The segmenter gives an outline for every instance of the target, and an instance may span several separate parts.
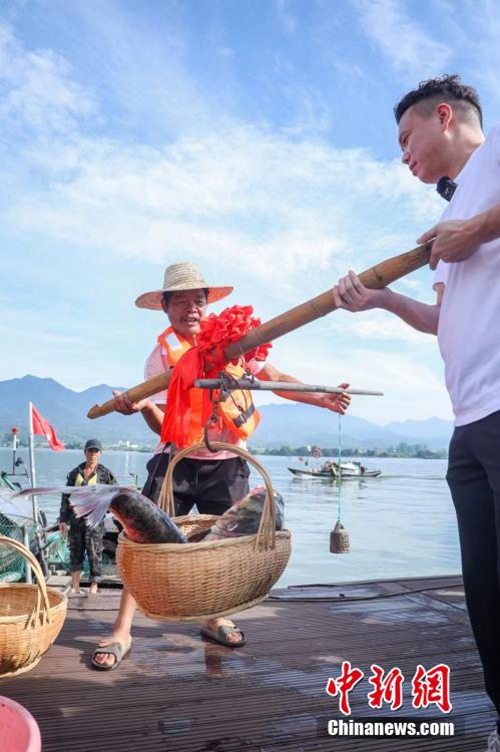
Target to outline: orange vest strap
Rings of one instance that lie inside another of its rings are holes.
[[[252,399],[251,392],[247,390],[238,390],[231,393],[230,397],[220,404],[220,413],[224,426],[239,439],[247,439],[253,432],[260,422],[260,414],[256,409]],[[189,413],[185,418],[188,424],[188,444],[192,445],[203,440],[203,405],[208,396],[203,389],[193,388],[189,391],[190,401]],[[158,336],[158,343],[163,346],[167,353],[169,365],[174,366],[192,346],[170,326]],[[243,376],[245,372],[244,368],[238,365],[228,364],[225,370],[237,379]]]

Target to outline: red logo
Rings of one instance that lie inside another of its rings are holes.
[[[419,664],[412,681],[413,708],[426,708],[431,704],[435,704],[444,713],[449,713],[452,709],[449,686],[450,680],[450,670],[448,666],[444,664],[440,664],[435,666],[427,671]]]
[[[444,713],[449,713],[452,709],[452,704],[450,700],[450,668],[445,664],[439,664],[427,670],[419,663],[412,680],[412,704],[415,709],[426,708],[433,703]],[[397,710],[403,706],[403,686],[405,679],[403,674],[399,668],[395,667],[386,672],[376,664],[371,664],[371,675],[367,681],[374,687],[367,695],[369,707],[380,710],[384,704],[389,705],[391,711]],[[326,687],[326,693],[332,697],[339,696],[339,710],[345,715],[351,715],[351,710],[349,700],[349,694],[364,677],[364,673],[360,668],[352,667],[350,661],[343,661],[341,668],[341,674],[337,679],[329,677]]]
[[[381,708],[383,703],[390,704],[392,710],[397,710],[403,705],[403,687],[404,677],[400,669],[396,667],[390,670],[384,678],[384,669],[373,663],[371,667],[372,675],[367,681],[375,687],[368,695],[369,706],[373,708]]]
[[[333,696],[340,695],[339,707],[341,712],[345,715],[351,715],[351,710],[349,700],[349,693],[364,676],[364,672],[357,668],[351,669],[351,665],[349,661],[342,662],[342,672],[340,677],[336,679],[329,678],[326,689],[328,695]]]

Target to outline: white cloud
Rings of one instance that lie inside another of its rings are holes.
[[[350,265],[358,270],[414,246],[414,238],[438,216],[440,207],[433,190],[421,187],[397,161],[383,161],[361,148],[339,149],[310,134],[328,123],[328,111],[314,93],[303,88],[303,120],[288,130],[273,130],[264,123],[247,125],[234,118],[212,120],[197,87],[189,81],[182,66],[183,44],[179,40],[170,74],[175,81],[165,111],[150,93],[162,90],[166,74],[146,72],[157,51],[153,43],[132,76],[129,105],[138,108],[146,98],[145,118],[162,115],[180,125],[192,118],[200,127],[151,146],[137,138],[127,141],[86,129],[86,116],[98,109],[92,93],[74,82],[69,64],[53,53],[28,51],[8,32],[1,49],[15,65],[4,80],[8,90],[4,113],[14,124],[21,120],[30,127],[30,143],[20,143],[14,135],[7,143],[16,172],[0,161],[0,182],[6,195],[0,215],[3,231],[23,241],[63,242],[68,255],[77,247],[106,256],[162,265],[184,257],[200,263],[208,278],[237,285],[240,303],[252,302],[264,320],[329,288]],[[368,349],[378,330],[373,318],[368,324],[352,317],[340,353],[328,323],[322,326],[333,343],[322,350],[321,324],[276,349],[286,356],[276,364],[312,382],[337,383],[348,376],[358,388],[386,388],[392,395],[384,406],[360,403],[365,415],[383,422],[401,415],[405,398],[409,418],[418,403],[417,382],[429,395],[429,414],[443,414],[433,409],[444,393],[432,371],[415,357]],[[55,329],[45,333],[46,348],[41,344],[40,372],[53,376],[58,358],[71,382],[84,384],[91,356],[116,384],[130,367],[113,356],[113,364],[104,349],[80,354],[69,336]],[[131,70],[124,56],[130,39],[130,26],[106,24],[99,34],[101,43],[115,41],[106,76],[123,84]],[[418,346],[418,336],[397,323],[382,324],[394,339]],[[20,358],[12,355],[3,366],[17,372]],[[127,275],[127,264],[117,264],[117,275]],[[176,102],[178,113],[169,112]]]
[[[336,60],[333,64],[336,71],[350,79],[357,78],[365,78],[365,73],[361,67],[355,63],[344,60]]]
[[[416,358],[389,352],[385,350],[377,350],[353,347],[350,352],[350,358],[349,363],[351,371],[356,375],[360,383],[375,383],[380,385],[383,390],[405,391],[410,392],[417,390],[425,390],[431,393],[437,391],[441,394],[443,387],[442,383],[434,372]]]
[[[308,86],[295,84],[283,87],[283,92],[292,104],[295,113],[293,121],[283,131],[292,135],[297,135],[315,133],[327,133],[332,128],[332,114],[330,106],[320,93]]]
[[[2,93],[0,101],[0,116],[4,124],[12,126],[20,122],[39,132],[56,131],[65,131],[75,127],[77,119],[95,112],[95,102],[93,96],[71,79],[72,71],[66,60],[51,50],[27,50],[18,40],[9,26],[0,23],[0,85]]]
[[[219,57],[226,58],[233,58],[235,53],[233,49],[229,47],[225,46],[217,48],[217,54]]]
[[[0,326],[0,333],[7,337],[19,338],[26,342],[35,343],[64,345],[83,344],[83,340],[81,337],[61,334],[35,328],[29,329],[22,329],[9,326]]]
[[[305,122],[287,131],[273,131],[263,124],[247,125],[228,119],[216,131],[179,138],[162,148],[75,132],[47,135],[45,123],[62,124],[82,119],[94,105],[92,95],[71,81],[71,69],[65,61],[49,51],[42,54],[25,49],[6,28],[2,48],[10,63],[8,108],[30,123],[35,135],[28,147],[11,142],[17,186],[6,199],[3,222],[19,236],[33,234],[120,256],[131,257],[162,264],[182,255],[211,265],[223,262],[229,274],[246,273],[251,289],[254,279],[269,289],[279,280],[282,297],[317,291],[326,271],[332,282],[351,265],[359,269],[414,245],[413,239],[439,211],[436,196],[421,187],[397,161],[382,162],[363,149],[337,149],[307,133],[329,114],[312,92],[304,91]],[[105,24],[98,34],[107,41],[112,30],[117,35],[112,58],[113,71],[122,57],[131,32],[130,21],[111,3],[107,10],[117,25]],[[76,4],[84,18],[95,24],[93,12],[84,4]],[[0,166],[3,185],[12,184],[13,171]],[[184,45],[178,42],[180,56]]]
[[[476,0],[456,5],[450,0],[440,0],[447,27],[450,31],[456,56],[462,56],[461,64],[454,66],[461,75],[464,82],[478,87],[483,102],[491,98],[497,106],[497,113],[491,113],[494,121],[498,120],[498,105],[500,101],[498,82],[498,72],[500,65],[500,53],[498,42],[500,31],[500,16],[498,3],[493,0]],[[487,110],[484,114],[487,123],[491,112]]]
[[[372,310],[371,311],[343,318],[341,328],[334,319],[330,319],[337,332],[337,336],[343,341],[348,340],[355,341],[364,340],[376,343],[388,342],[395,343],[402,342],[416,345],[420,348],[428,347],[437,348],[436,336],[416,331],[400,319],[384,311]]]
[[[353,264],[359,269],[412,247],[414,237],[439,210],[434,194],[422,190],[396,161],[384,164],[361,149],[337,150],[320,140],[294,137],[259,127],[228,123],[223,131],[203,137],[182,139],[163,149],[137,146],[128,147],[116,142],[85,138],[68,143],[54,141],[52,149],[19,154],[19,160],[27,159],[42,175],[35,192],[29,183],[14,195],[2,220],[20,233],[32,233],[112,254],[160,263],[169,262],[174,254],[214,264],[222,260],[229,273],[241,272],[271,287],[279,279],[282,290],[317,292],[326,272],[332,283]],[[351,181],[354,169],[358,180]]]
[[[352,414],[383,425],[394,420],[407,419],[418,419],[434,416],[449,420],[451,416],[451,406],[443,381],[436,340],[429,338],[435,349],[404,346],[401,352],[388,350],[385,341],[376,340],[372,342],[354,336],[349,344],[328,327],[319,335],[317,331],[306,329],[276,342],[270,353],[270,361],[285,372],[292,373],[306,383],[334,386],[344,380],[348,381],[353,388],[384,392],[384,397],[366,396],[354,396],[350,410]],[[259,396],[259,404],[278,402],[279,398],[269,394]]]
[[[293,16],[289,9],[289,5],[286,0],[275,0],[275,5],[277,14],[283,29],[286,34],[290,35],[294,34],[297,28],[297,20],[295,16]]]
[[[207,94],[206,86],[192,75],[189,58],[191,38],[191,31],[181,20],[184,12],[177,13],[176,3],[152,3],[149,10],[140,3],[126,3],[119,0],[107,0],[103,3],[74,0],[70,3],[60,0],[60,13],[71,16],[82,37],[82,42],[92,48],[91,56],[85,54],[85,68],[93,78],[99,81],[99,88],[112,101],[112,107],[107,109],[111,123],[122,133],[130,133],[135,140],[138,134],[163,134],[166,139],[174,134],[202,130],[209,127],[216,127],[221,115],[217,107],[218,101]],[[169,19],[165,22],[155,23],[154,18]]]
[[[420,80],[445,70],[454,53],[451,46],[432,37],[416,17],[407,12],[407,3],[400,0],[353,0],[354,7],[359,11],[363,30],[387,59],[393,68],[406,80]]]
[[[421,354],[417,351],[413,354],[388,352],[387,349],[375,350],[359,347],[349,351],[349,373],[354,384],[382,390],[384,394],[380,404],[374,404],[375,397],[369,402],[361,402],[361,397],[353,406],[354,413],[381,423],[400,419],[404,415],[406,419],[420,419],[429,415],[449,419],[451,415],[450,403],[442,379],[433,366],[432,358],[428,363],[421,360]],[[422,395],[426,396],[423,404]]]

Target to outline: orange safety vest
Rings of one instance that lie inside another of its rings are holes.
[[[223,423],[236,438],[246,440],[257,427],[260,421],[260,415],[253,402],[251,394],[248,390],[237,390],[232,392],[226,400],[220,403],[220,413]],[[190,405],[188,418],[188,446],[203,441],[203,389],[190,388],[189,397]],[[167,368],[175,366],[179,359],[193,346],[170,326],[158,337],[158,343],[165,348],[168,358]],[[245,373],[244,368],[238,365],[227,364],[224,370],[236,379],[241,378]]]

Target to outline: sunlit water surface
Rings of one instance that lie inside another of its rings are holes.
[[[270,474],[274,487],[284,496],[286,526],[293,534],[293,553],[288,566],[278,585],[324,583],[410,576],[453,574],[460,571],[460,559],[454,511],[445,478],[446,460],[390,459],[363,460],[370,469],[382,469],[382,475],[375,479],[350,480],[343,483],[341,489],[325,480],[295,478],[288,470],[288,466],[301,467],[296,458],[258,457]],[[84,459],[81,451],[69,450],[58,453],[43,449],[36,449],[37,485],[65,484],[67,472]],[[137,452],[106,451],[102,460],[116,475],[122,484],[133,482],[135,475],[141,484],[146,478],[145,465],[151,455]],[[351,550],[349,554],[337,555],[329,553],[330,535],[339,514],[350,536]],[[60,500],[55,497],[39,497],[40,504],[51,522],[57,518]],[[2,447],[0,451],[0,469],[11,469],[11,451]],[[251,481],[256,485],[262,483],[259,473],[252,469]],[[27,463],[27,453],[22,449],[20,453]]]

